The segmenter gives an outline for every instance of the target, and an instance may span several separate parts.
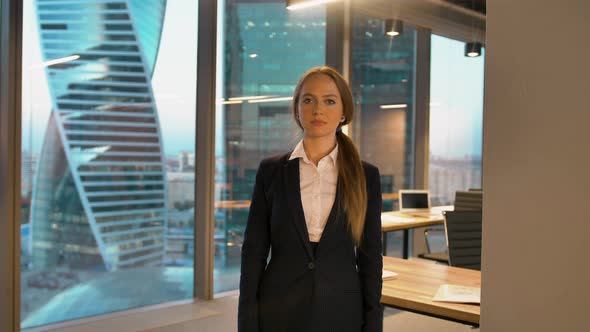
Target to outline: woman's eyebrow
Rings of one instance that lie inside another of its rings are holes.
[[[325,95],[321,96],[323,97],[338,97],[337,95],[333,94],[327,94]],[[313,97],[316,96],[310,93],[306,93],[301,96],[311,96]]]

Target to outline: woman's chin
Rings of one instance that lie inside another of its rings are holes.
[[[316,139],[323,138],[334,137],[336,133],[336,131],[325,131],[327,130],[321,131],[316,131],[313,130],[309,131],[305,131],[305,137]]]

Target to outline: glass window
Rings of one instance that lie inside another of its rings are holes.
[[[24,2],[23,49],[21,227],[21,327],[26,328],[170,301],[193,298],[194,217],[195,114],[197,22],[197,1],[151,1],[147,4],[141,0],[64,3],[37,0]]]
[[[290,151],[300,139],[300,131],[293,119],[290,109],[290,100],[299,77],[308,69],[325,63],[325,31],[326,27],[325,8],[321,6],[307,10],[287,11],[283,0],[228,0],[219,8],[221,28],[218,32],[217,94],[218,102],[216,115],[215,236],[215,293],[238,288],[239,279],[241,246],[249,209],[249,204],[259,163],[263,158]]]
[[[401,35],[394,37],[385,36],[384,20],[364,16],[353,12],[352,45],[352,85],[357,114],[351,129],[352,136],[359,147],[362,159],[374,164],[380,169],[384,212],[397,208],[397,190],[413,187],[414,161],[414,109],[415,55],[416,33],[414,28],[406,25]]]
[[[383,201],[383,211],[390,211],[398,208],[397,190],[407,188],[413,188],[414,164],[414,113],[415,59],[416,30],[406,24],[402,34],[392,38],[385,35],[384,20],[353,13],[352,26],[352,86],[356,107],[356,115],[349,132],[359,148],[362,159],[377,166],[380,170]],[[401,232],[389,232],[387,254],[401,256],[402,236]]]
[[[431,74],[430,97],[430,135],[429,143],[430,149],[429,184],[433,205],[442,205],[453,204],[455,191],[481,187],[482,161],[482,137],[483,115],[484,53],[479,57],[472,58],[464,56],[464,43],[432,34],[431,41]]]

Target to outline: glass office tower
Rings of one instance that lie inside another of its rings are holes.
[[[219,61],[217,65],[219,102],[216,111],[216,145],[215,276],[215,292],[238,288],[241,247],[249,209],[249,204],[259,163],[263,158],[287,152],[294,148],[300,138],[301,131],[294,122],[289,100],[300,77],[308,68],[325,64],[325,35],[326,25],[325,8],[320,6],[310,11],[288,11],[283,0],[225,0],[220,8],[224,22],[223,29],[219,33],[222,44],[218,44]]]
[[[166,244],[165,233],[167,224],[165,163],[159,122],[151,85],[151,79],[158,51],[166,0],[151,1],[148,7],[142,0],[112,1],[52,1],[36,0],[36,7],[41,48],[52,102],[52,109],[34,182],[30,220],[32,265],[36,268],[53,267],[86,268],[111,271],[138,266],[158,266],[163,264]]]

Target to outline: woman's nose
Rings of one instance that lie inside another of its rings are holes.
[[[313,114],[317,114],[322,112],[322,108],[319,104],[315,103],[312,107],[313,107]]]

